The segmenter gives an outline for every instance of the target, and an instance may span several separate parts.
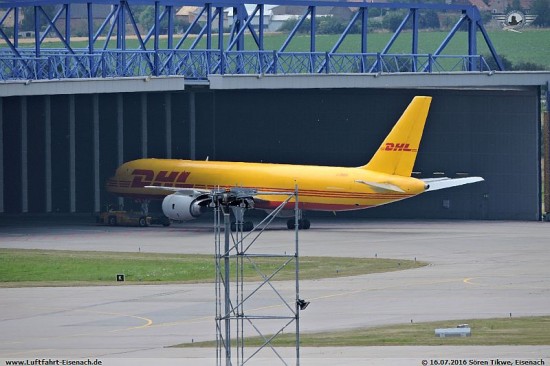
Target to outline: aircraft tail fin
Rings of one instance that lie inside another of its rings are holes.
[[[402,176],[410,177],[414,165],[431,101],[432,97],[422,96],[415,96],[407,108],[370,161],[362,168],[378,172]]]

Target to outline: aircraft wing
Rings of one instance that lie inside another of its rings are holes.
[[[446,177],[436,178],[420,179],[424,182],[429,186],[426,190],[426,192],[449,188],[453,187],[477,182],[484,181],[483,177],[473,177],[457,178],[453,179]]]
[[[173,193],[178,193],[184,195],[194,196],[198,196],[204,194],[208,194],[212,191],[204,189],[184,188],[171,187],[155,186],[145,186],[144,188],[154,189],[166,191]]]
[[[196,196],[206,194],[210,194],[216,190],[214,190],[191,188],[163,187],[165,186],[144,186],[144,188],[161,190],[166,191],[173,193],[178,193],[183,195]],[[228,191],[233,193],[240,197],[254,197],[260,195],[264,196],[273,195],[289,195],[294,192],[285,192],[263,191],[259,191],[255,189],[243,188],[238,187],[234,187],[229,189]]]

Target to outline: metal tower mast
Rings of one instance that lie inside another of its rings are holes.
[[[298,190],[292,193],[280,192],[275,194],[286,198],[278,207],[249,232],[242,229],[246,227],[242,219],[245,210],[251,207],[252,197],[260,193],[250,190],[236,188],[229,190],[216,190],[212,192],[212,201],[214,208],[216,279],[215,287],[216,297],[216,355],[217,365],[243,365],[255,357],[269,353],[285,365],[290,364],[276,348],[275,339],[294,325],[296,352],[293,358],[299,366],[299,313],[309,304],[299,297],[298,211]],[[261,248],[260,238],[266,229],[292,199],[294,199],[295,237],[289,243],[278,246],[279,253],[264,253]],[[276,281],[283,275],[294,278],[295,286],[289,286],[287,281]],[[245,344],[247,337],[256,336],[259,342]],[[233,228],[230,221],[230,209],[235,214],[236,222]],[[254,282],[245,281],[245,277],[252,275],[260,279]]]

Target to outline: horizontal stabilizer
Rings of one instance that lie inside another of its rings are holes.
[[[432,191],[449,188],[462,185],[483,181],[485,180],[481,177],[471,177],[451,179],[451,178],[444,177],[440,178],[420,179],[428,185],[427,191]]]
[[[373,188],[376,190],[381,191],[391,191],[395,192],[404,193],[405,191],[399,187],[395,185],[388,183],[383,183],[371,182],[360,180],[356,180],[355,182],[359,183],[364,184]]]

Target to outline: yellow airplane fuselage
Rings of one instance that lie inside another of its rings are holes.
[[[257,191],[253,198],[255,209],[276,209],[289,196],[275,193],[298,191],[299,208],[303,210],[330,211],[358,210],[378,206],[411,197],[429,190],[437,190],[482,181],[481,177],[418,179],[411,177],[432,97],[418,95],[411,102],[368,163],[363,166],[355,168],[302,165],[159,159],[143,159],[127,162],[118,168],[114,177],[107,182],[107,190],[114,194],[141,199],[163,198],[162,209],[167,218],[178,220],[189,220],[197,217],[209,202],[209,195],[212,189],[227,189],[238,187]],[[294,208],[294,204],[289,204],[290,208]]]
[[[411,197],[424,192],[427,186],[423,181],[414,178],[371,171],[364,167],[354,168],[300,165],[232,162],[202,161],[164,159],[141,159],[125,163],[117,169],[115,176],[108,181],[107,190],[113,194],[141,199],[149,199],[162,198],[171,192],[145,186],[154,186],[203,190],[238,187],[255,189],[262,192],[293,192],[297,186],[300,208],[304,210],[339,211],[362,209],[381,205]],[[255,207],[262,209],[274,209],[287,197],[282,195],[262,195],[255,196]],[[398,187],[401,191],[382,189],[361,182],[379,183]]]

